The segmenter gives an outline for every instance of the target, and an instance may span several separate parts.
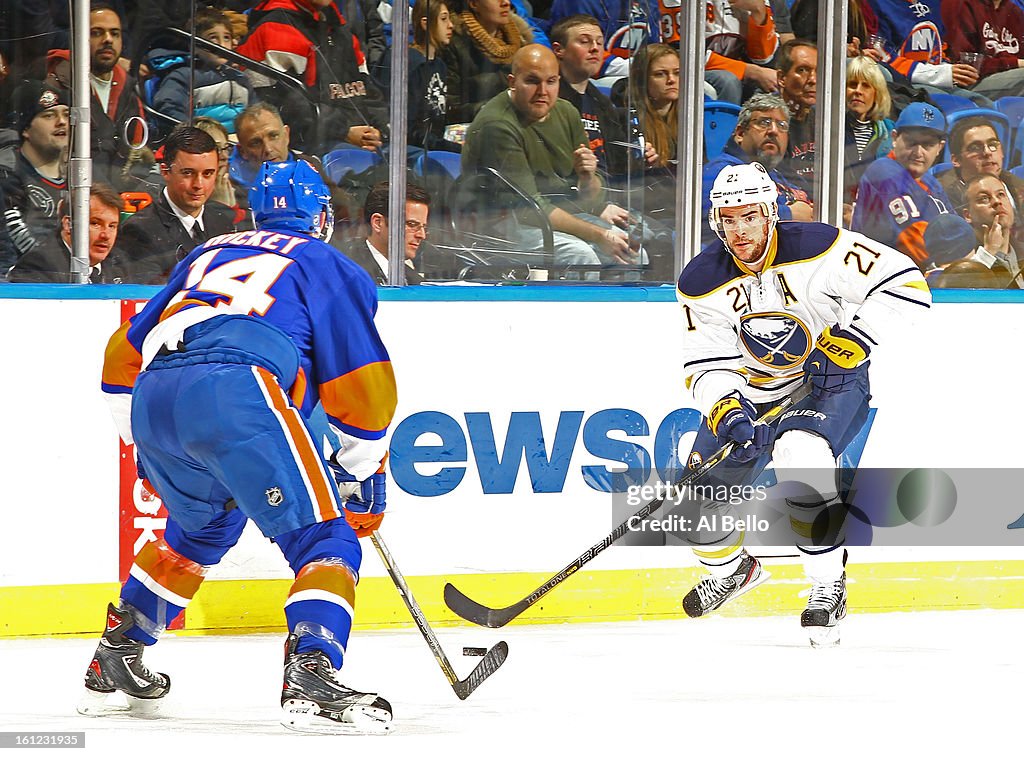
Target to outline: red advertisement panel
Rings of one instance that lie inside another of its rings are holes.
[[[137,474],[134,447],[119,440],[119,561],[118,566],[119,580],[122,584],[127,578],[135,556],[146,543],[162,538],[166,526],[167,512],[160,498],[147,492]],[[121,305],[121,318],[122,322],[138,312],[146,302],[142,300],[122,300]],[[184,612],[170,624],[169,629],[179,629],[184,626]]]

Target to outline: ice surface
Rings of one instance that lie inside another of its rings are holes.
[[[388,737],[312,737],[291,733],[277,723],[283,636],[168,636],[145,654],[148,666],[171,674],[173,686],[160,719],[122,717],[86,718],[74,713],[94,641],[81,639],[0,640],[0,669],[5,687],[0,702],[0,728],[6,731],[86,731],[86,753],[69,753],[58,758],[180,759],[353,759],[516,758],[535,761],[571,754],[591,758],[642,761],[655,758],[748,759],[914,759],[979,758],[996,749],[1018,759],[1022,750],[1020,685],[1024,683],[1024,611],[955,611],[895,614],[851,614],[843,624],[842,645],[834,650],[811,650],[795,616],[509,627],[498,631],[467,627],[438,629],[442,644],[460,676],[466,676],[478,659],[461,655],[463,646],[488,647],[503,637],[511,646],[507,663],[463,703],[456,698],[417,631],[355,632],[341,680],[354,688],[379,691],[395,705],[395,731]]]

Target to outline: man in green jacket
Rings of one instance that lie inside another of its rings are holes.
[[[533,43],[520,49],[513,57],[508,89],[488,101],[470,125],[462,155],[462,173],[489,177],[491,167],[537,203],[554,232],[554,261],[556,265],[639,264],[639,252],[631,249],[626,231],[614,227],[597,217],[607,203],[594,152],[590,150],[579,112],[569,102],[558,99],[559,63],[550,49]],[[541,250],[541,230],[532,226],[528,215],[522,215],[521,222],[506,219],[506,229],[495,232],[506,236],[525,250]],[[492,207],[514,205],[515,193],[494,177],[490,185],[497,195],[490,195],[484,200]]]

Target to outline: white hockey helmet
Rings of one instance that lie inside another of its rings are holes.
[[[748,164],[731,165],[723,168],[714,181],[710,195],[711,207],[709,213],[709,223],[720,239],[726,241],[719,214],[720,209],[761,203],[762,209],[769,221],[769,239],[779,219],[778,210],[778,187],[761,163],[753,162]]]

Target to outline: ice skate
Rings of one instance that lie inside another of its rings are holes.
[[[717,609],[727,602],[749,591],[768,579],[770,575],[756,558],[743,551],[739,565],[734,573],[724,578],[709,576],[698,583],[683,599],[683,609],[689,617],[699,617]]]
[[[807,607],[801,615],[801,626],[806,628],[812,647],[832,647],[840,644],[840,621],[846,616],[846,578],[845,572],[838,580],[822,584],[815,584],[810,591]]]
[[[167,674],[151,672],[142,662],[144,644],[124,636],[124,632],[134,624],[131,613],[108,604],[106,627],[85,676],[85,694],[78,706],[77,711],[84,715],[96,716],[114,712],[128,711],[143,714],[151,714],[159,710],[160,702],[170,691],[170,679]],[[118,705],[110,700],[119,691],[127,699],[127,706]]]
[[[327,655],[320,651],[296,653],[298,637],[292,633],[287,642],[282,698],[282,724],[289,729],[302,732],[350,734],[385,734],[391,730],[392,710],[389,702],[375,694],[356,691],[341,685],[337,680],[335,671]]]

